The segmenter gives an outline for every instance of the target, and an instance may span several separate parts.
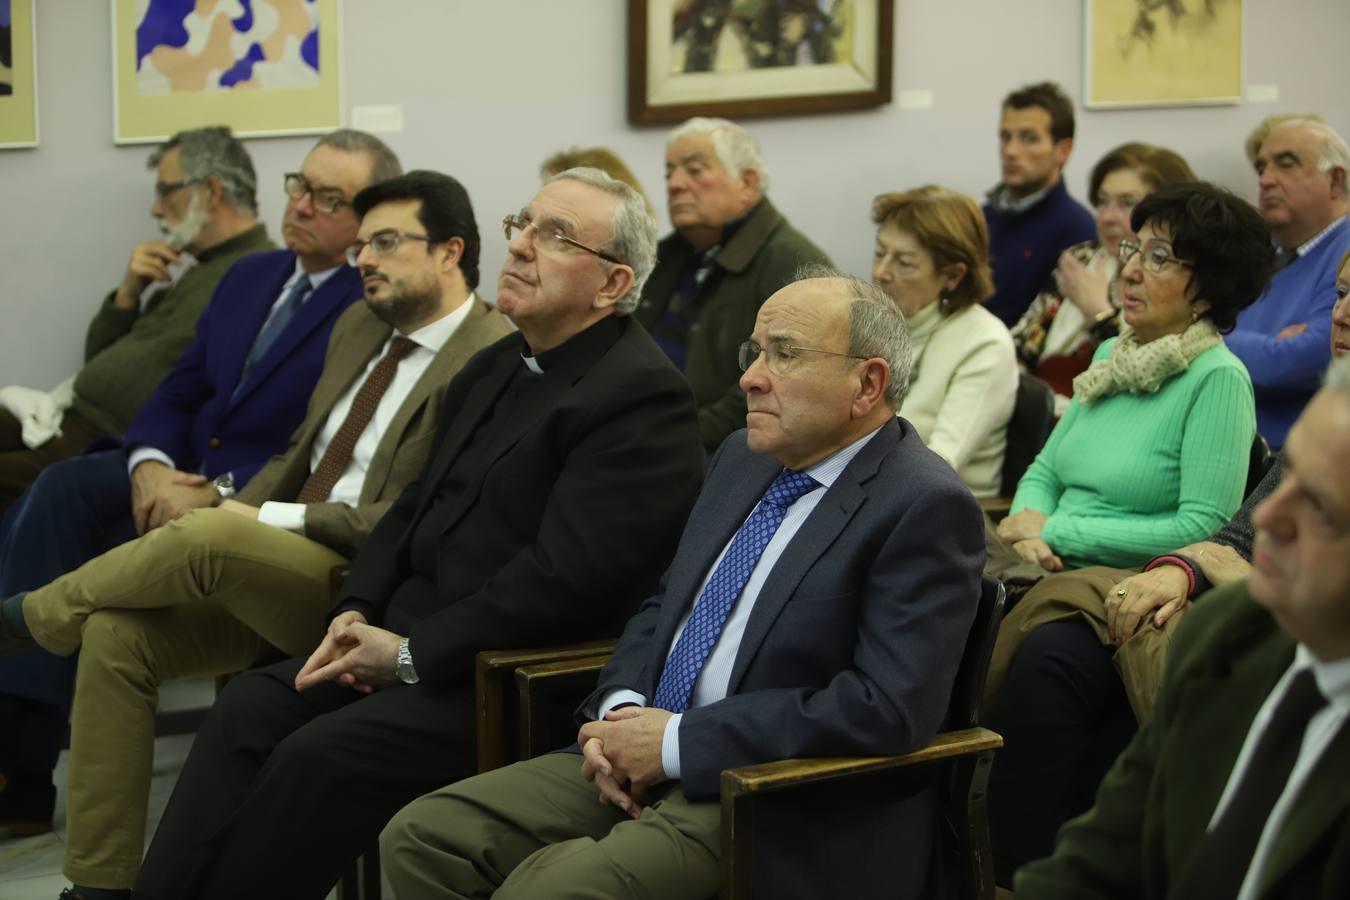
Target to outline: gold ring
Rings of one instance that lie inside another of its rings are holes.
[[[1116,591],[1116,596],[1122,598],[1126,596],[1127,591],[1123,588]]]

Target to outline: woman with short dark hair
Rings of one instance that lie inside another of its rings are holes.
[[[1220,332],[1263,292],[1274,266],[1267,224],[1255,209],[1229,192],[1203,182],[1161,188],[1135,206],[1130,223],[1137,236],[1120,240],[1121,335],[1100,345],[1090,368],[1074,380],[1074,400],[1018,487],[1010,515],[997,529],[1021,556],[1053,572],[1032,588],[1001,624],[986,691],[986,711],[1007,742],[994,763],[990,793],[996,878],[1007,885],[1020,864],[1050,853],[1058,826],[1088,808],[1099,781],[1136,729],[1136,714],[1122,678],[1132,678],[1131,652],[1164,652],[1175,618],[1162,629],[1117,646],[1111,641],[1101,592],[1088,589],[1094,573],[1065,570],[1090,566],[1138,567],[1155,556],[1203,539],[1229,518],[1241,502],[1255,426],[1253,388],[1244,366],[1223,344]]]

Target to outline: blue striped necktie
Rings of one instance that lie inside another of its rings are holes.
[[[745,588],[751,573],[782,522],[789,507],[803,496],[820,486],[815,479],[805,473],[784,469],[768,488],[761,501],[735,535],[700,596],[688,621],[663,669],[652,706],[678,713],[687,710],[694,686],[711,651],[717,641],[733,607]]]

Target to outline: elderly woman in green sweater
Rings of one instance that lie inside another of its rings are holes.
[[[1202,182],[1164,187],[1135,206],[1130,222],[1138,238],[1121,240],[1119,285],[1123,325],[1119,338],[1101,344],[1089,369],[1074,379],[1074,400],[1019,485],[1010,516],[999,525],[999,535],[1021,555],[1053,573],[1033,587],[1001,625],[985,701],[991,725],[1005,735],[1005,748],[994,763],[990,795],[997,881],[1009,885],[1015,867],[1052,851],[1055,832],[1069,817],[1087,809],[1099,780],[1137,727],[1126,693],[1100,592],[1083,591],[1081,566],[1133,567],[1211,534],[1234,513],[1241,501],[1255,425],[1253,388],[1243,364],[1224,347],[1220,332],[1233,326],[1238,313],[1261,294],[1274,266],[1267,224],[1253,207],[1230,193]]]

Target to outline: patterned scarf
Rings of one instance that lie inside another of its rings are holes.
[[[1126,325],[1106,358],[1098,360],[1073,380],[1074,396],[1085,405],[1124,391],[1135,393],[1156,393],[1169,378],[1186,370],[1194,359],[1205,351],[1221,343],[1221,335],[1208,318],[1195,321],[1182,333],[1169,335],[1141,344],[1135,338],[1133,330]]]

